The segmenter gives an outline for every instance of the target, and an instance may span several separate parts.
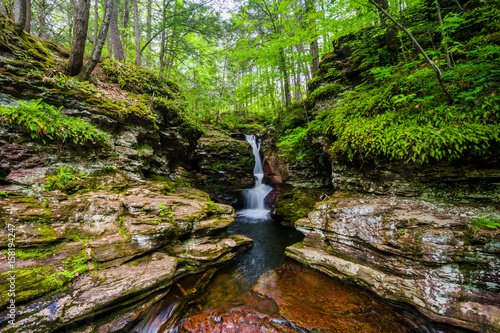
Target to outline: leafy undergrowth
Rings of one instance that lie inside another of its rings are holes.
[[[308,143],[319,135],[328,136],[333,143],[331,149],[332,153],[342,155],[352,159],[390,159],[408,163],[427,163],[432,161],[482,157],[500,154],[500,96],[498,92],[500,87],[500,7],[496,2],[461,14],[451,13],[445,18],[445,25],[440,29],[446,31],[448,38],[442,42],[447,43],[453,62],[448,70],[443,52],[428,49],[434,60],[443,70],[445,83],[454,97],[454,103],[448,103],[437,81],[433,70],[414,52],[412,59],[407,52],[405,59],[402,53],[386,56],[387,49],[369,39],[356,40],[356,48],[352,57],[363,71],[363,82],[350,91],[343,93],[343,98],[334,109],[318,113],[313,121],[298,128],[289,127],[288,135],[283,138],[280,145],[285,155],[292,158],[300,158],[306,156]],[[386,27],[371,28],[370,33],[385,36]],[[318,85],[321,80],[315,79],[313,86],[318,88],[309,95],[318,95],[322,88]],[[390,60],[399,55],[399,61]]]
[[[82,145],[88,142],[104,144],[110,139],[109,135],[101,131],[94,126],[76,117],[70,117],[61,113],[62,106],[59,108],[43,103],[40,100],[28,102],[19,102],[19,106],[9,107],[0,106],[0,121],[16,124],[27,129],[33,139],[46,143],[47,140],[54,141],[61,145],[67,142],[77,145]]]

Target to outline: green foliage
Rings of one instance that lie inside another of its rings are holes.
[[[113,165],[106,165],[104,168],[105,172],[112,173],[117,171],[117,168]]]
[[[472,20],[469,14],[459,17],[450,14],[442,28],[449,36],[448,44],[454,57],[454,66],[443,74],[445,80],[455,98],[455,103],[450,106],[442,95],[433,70],[419,58],[407,56],[396,61],[392,58],[384,58],[381,49],[380,33],[385,33],[385,28],[370,28],[357,34],[355,41],[350,42],[354,50],[352,58],[358,68],[364,70],[364,81],[353,90],[343,94],[343,98],[334,109],[325,111],[307,125],[302,124],[300,129],[288,132],[279,145],[285,155],[294,158],[304,158],[304,147],[310,146],[312,139],[323,134],[332,140],[332,153],[352,159],[389,159],[407,163],[427,163],[432,161],[468,159],[500,154],[500,96],[498,92],[500,85],[500,47],[491,41],[490,35],[470,34],[468,27],[481,21],[483,31],[492,31],[492,27],[484,28],[494,22],[499,29],[498,7],[491,5],[480,8],[481,15]],[[439,64],[444,65],[444,55],[437,52],[433,54]]]
[[[28,130],[32,138],[46,143],[46,139],[54,141],[61,145],[66,142],[70,142],[77,145],[82,145],[88,142],[105,144],[109,139],[109,135],[99,130],[95,127],[79,118],[71,117],[65,115],[61,113],[62,108],[57,108],[51,105],[39,101],[19,102],[19,106],[15,107],[8,107],[0,106],[0,120],[16,124]]]
[[[171,209],[166,207],[165,205],[166,203],[156,206],[159,211],[159,215],[162,216],[166,216],[172,220],[173,212]]]
[[[487,217],[480,217],[473,219],[472,218],[469,222],[469,228],[474,232],[476,232],[483,229],[496,229],[500,228],[500,217],[498,216],[489,216]]]
[[[52,249],[45,249],[25,250],[17,249],[15,250],[16,258],[21,259],[36,259],[45,258],[52,255],[53,252]],[[8,251],[9,250],[4,250],[2,251],[3,255],[7,255]]]
[[[76,165],[73,169],[63,166],[57,169],[57,173],[55,175],[51,175],[46,178],[48,184],[44,185],[47,191],[56,190],[62,190],[68,192],[72,192],[76,190],[82,182],[88,175],[82,172],[76,172]]]
[[[160,190],[160,193],[164,195],[167,195],[171,193],[176,193],[176,184],[172,181],[169,179],[167,179],[163,184]]]
[[[8,198],[8,196],[9,194],[5,192],[0,192],[0,198]]]

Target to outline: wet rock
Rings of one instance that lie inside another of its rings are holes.
[[[433,329],[433,325],[417,317],[406,309],[395,309],[376,296],[357,287],[344,285],[319,272],[313,271],[288,261],[279,268],[265,273],[258,281],[252,290],[213,309],[189,316],[176,327],[181,332],[355,332],[413,332],[419,330]]]
[[[475,217],[499,213],[493,209],[434,204],[421,200],[378,196],[354,197],[343,194],[337,194],[317,205],[307,218],[298,220],[295,226],[307,236],[302,243],[287,248],[287,255],[292,258],[334,277],[348,280],[364,286],[384,297],[413,305],[433,320],[483,332],[493,332],[500,329],[498,295],[500,288],[499,257],[500,231],[492,229],[474,230],[469,227],[469,221]]]
[[[200,138],[196,154],[196,160],[199,170],[203,177],[201,182],[211,186],[215,185],[225,188],[238,188],[251,186],[253,183],[253,174],[254,160],[250,144],[242,140],[237,140],[216,131],[209,131]]]
[[[290,161],[283,157],[281,151],[272,138],[264,141],[262,146],[264,153],[263,167],[266,181],[277,185],[286,184],[301,188],[322,188],[331,186],[331,165],[328,155],[323,152],[326,144],[322,138],[318,138],[312,143],[312,147],[308,155],[301,159],[296,161]]]
[[[350,163],[341,159],[337,159],[332,164],[332,185],[338,190],[401,196],[408,197],[419,197],[423,199],[446,202],[477,203],[489,203],[496,204],[500,203],[500,184],[498,180],[500,176],[499,161],[495,159],[473,162],[437,163],[420,166],[401,165],[397,163],[381,162]]]
[[[273,217],[277,218],[283,224],[293,226],[296,221],[301,218],[306,217],[318,201],[321,201],[322,197],[332,193],[331,189],[315,189],[299,188],[291,192],[284,193],[279,195],[276,201],[273,213]]]
[[[131,327],[147,309],[136,312],[131,310],[150,304],[155,292],[166,291],[175,277],[198,272],[210,266],[223,264],[234,257],[233,251],[252,243],[246,236],[226,235],[225,231],[235,217],[233,207],[209,201],[207,194],[198,190],[178,187],[174,193],[162,194],[165,183],[160,181],[136,180],[129,181],[119,173],[112,174],[89,180],[100,189],[91,189],[68,196],[60,191],[26,190],[21,187],[2,186],[0,217],[3,223],[10,222],[16,229],[16,246],[19,250],[16,262],[18,287],[16,298],[19,311],[15,325],[6,325],[6,312],[0,313],[0,332],[49,332],[65,326],[75,332],[88,329],[112,332],[117,326],[113,322],[113,310],[119,310],[127,319],[127,327]],[[0,304],[6,304],[8,284],[6,278],[9,268],[6,260],[0,263],[0,289],[1,293]],[[1,247],[7,247],[7,231],[5,227],[0,231]],[[122,190],[114,191],[117,179]],[[99,324],[90,324],[94,318],[99,318]]]

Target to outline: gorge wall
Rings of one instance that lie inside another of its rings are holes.
[[[425,164],[400,163],[379,158],[348,157],[341,154],[331,154],[332,138],[324,137],[310,138],[310,152],[298,161],[287,160],[279,147],[280,138],[277,134],[281,129],[277,126],[269,133],[265,153],[267,178],[278,187],[295,186],[295,192],[278,195],[275,213],[286,221],[292,221],[296,228],[306,235],[304,241],[287,248],[287,256],[332,277],[363,286],[388,300],[409,304],[433,320],[479,332],[497,332],[500,328],[500,232],[497,227],[500,214],[500,167],[498,154],[479,159],[463,159],[453,162],[433,162]],[[318,73],[309,84],[310,98],[294,107],[281,119],[294,126],[305,123],[304,108],[312,115],[322,110],[335,108],[339,99],[339,92],[351,89],[361,82],[360,57],[354,57],[351,42],[355,36],[349,36],[337,43],[335,51],[324,56]],[[321,88],[338,84],[338,90],[323,93]]]
[[[8,117],[0,113],[0,245],[2,260],[0,264],[0,332],[36,332],[69,331],[129,332],[168,291],[178,279],[230,261],[236,250],[252,243],[247,237],[227,234],[226,230],[234,217],[234,209],[230,206],[213,202],[205,192],[191,188],[197,173],[206,174],[207,160],[202,157],[212,153],[207,144],[198,146],[203,131],[184,115],[177,102],[183,98],[175,84],[159,81],[151,72],[125,64],[101,63],[98,67],[94,86],[82,84],[63,75],[63,64],[69,53],[62,46],[24,34],[20,37],[14,34],[11,21],[0,19],[0,100],[2,108],[22,108],[27,113],[42,110],[41,114],[52,114],[65,123],[58,129],[65,134],[81,120],[107,140],[85,140],[86,133],[79,133],[80,137],[64,136],[44,131],[44,124],[33,117],[26,121],[9,121]],[[14,324],[9,324],[10,314],[5,307],[10,303],[10,257],[15,257],[16,308]],[[238,163],[239,174],[235,174],[238,183],[252,183],[251,175],[246,177],[246,169]],[[230,150],[246,149],[247,143],[234,140],[225,146]],[[15,234],[15,256],[8,245],[9,233]],[[249,149],[237,157],[239,161],[252,153]],[[37,103],[26,102],[36,99]]]

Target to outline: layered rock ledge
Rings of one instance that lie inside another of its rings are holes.
[[[482,332],[497,332],[500,328],[500,230],[473,228],[473,220],[479,216],[499,213],[493,208],[465,206],[442,205],[415,199],[406,199],[383,196],[354,196],[344,193],[338,193],[316,205],[315,210],[295,223],[296,228],[306,235],[303,242],[287,248],[287,256],[336,278],[347,280],[366,287],[381,296],[391,300],[410,304],[433,320]]]
[[[59,329],[68,329],[75,332],[89,329],[101,332],[125,332],[136,324],[151,306],[166,293],[177,278],[202,271],[211,266],[227,262],[234,257],[234,250],[251,242],[247,237],[226,234],[226,229],[233,220],[234,212],[232,207],[210,201],[207,194],[195,189],[178,187],[172,192],[166,193],[165,182],[145,180],[135,182],[127,181],[119,172],[99,177],[97,187],[71,196],[59,191],[29,190],[13,186],[1,186],[0,213],[2,226],[13,225],[16,235],[16,319],[14,325],[9,325],[6,311],[0,314],[0,332],[50,332]],[[7,251],[3,251],[0,272],[1,305],[4,310],[9,301],[7,277],[10,269],[7,260]],[[3,227],[0,236],[0,247],[7,248],[7,228]]]

